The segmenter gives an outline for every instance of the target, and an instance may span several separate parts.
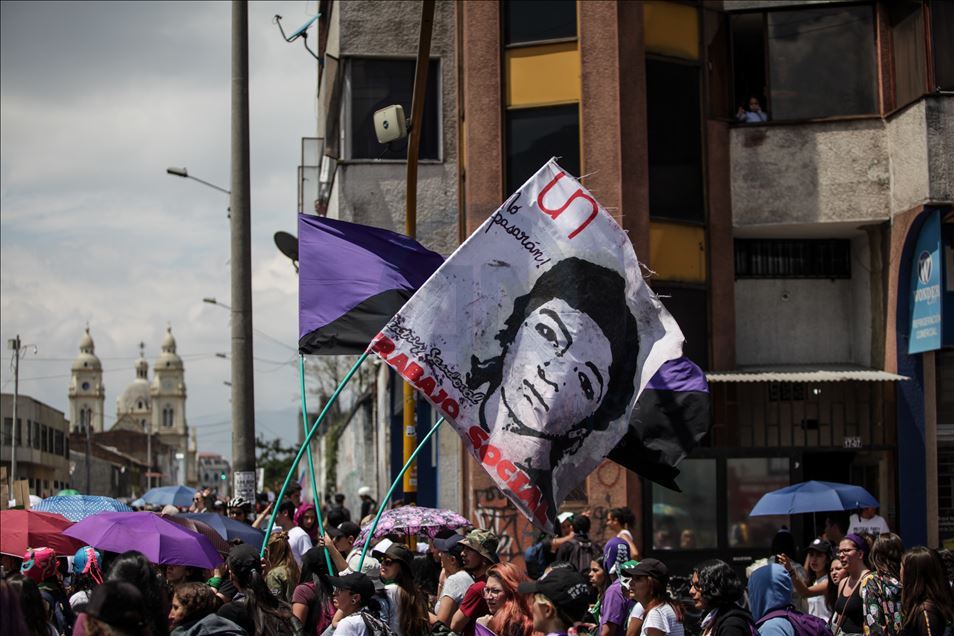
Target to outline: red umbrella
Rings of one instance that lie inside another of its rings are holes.
[[[2,510],[0,514],[0,552],[22,558],[27,548],[50,547],[59,555],[72,555],[85,544],[81,541],[64,535],[62,532],[74,524],[59,514],[39,512],[30,510]]]

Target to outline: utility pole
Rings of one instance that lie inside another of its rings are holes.
[[[435,7],[435,0],[424,0],[423,3],[411,109],[411,127],[409,135],[406,176],[406,216],[405,231],[410,238],[416,238],[416,213],[418,160],[429,65],[429,55]],[[403,456],[405,463],[409,460],[417,445],[416,426],[416,404],[414,388],[405,381],[403,388]],[[403,480],[404,504],[412,504],[417,502],[417,461],[406,471]]]
[[[21,340],[19,334],[15,338],[8,341],[8,347],[14,351],[14,386],[11,431],[11,445],[10,460],[11,466],[9,480],[9,499],[14,499],[14,484],[16,480],[16,448],[17,442],[16,435],[18,419],[18,383]]]
[[[251,274],[249,103],[248,42],[248,0],[232,0],[231,100],[231,199],[230,203],[231,265],[231,306],[232,363],[231,380],[233,438],[232,443],[232,457],[235,470],[233,474],[233,494],[253,501],[255,492],[255,438]]]

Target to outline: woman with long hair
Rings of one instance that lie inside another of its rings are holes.
[[[728,564],[720,560],[710,560],[697,565],[694,569],[691,582],[690,594],[696,609],[702,612],[704,617],[701,624],[703,636],[751,636],[756,630],[751,614],[739,605],[743,595],[744,587],[740,578]]]
[[[331,624],[335,611],[333,603],[333,588],[327,571],[322,548],[315,547],[306,551],[303,556],[298,583],[293,592],[291,600],[293,614],[304,626],[305,635],[320,634]]]
[[[668,570],[662,562],[652,558],[646,558],[634,567],[623,569],[622,574],[632,578],[630,586],[632,597],[642,605],[644,612],[640,636],[684,636],[683,613],[681,605],[671,597],[667,589],[669,578]]]
[[[214,589],[204,583],[186,582],[175,586],[169,618],[171,636],[195,636],[213,634],[220,636],[240,636],[246,633],[239,625],[216,614],[221,602]]]
[[[831,617],[831,608],[828,604],[826,594],[829,587],[829,571],[831,560],[831,545],[823,539],[816,539],[807,547],[804,565],[804,575],[799,575],[788,556],[784,554],[777,555],[778,563],[784,567],[791,578],[794,590],[801,597],[807,599],[808,614],[827,620]]]
[[[844,566],[840,559],[836,557],[831,561],[829,579],[829,583],[825,595],[825,605],[830,609],[830,613],[828,621],[830,625],[833,614],[834,607],[838,594],[838,590],[839,584],[844,575]]]
[[[123,581],[131,584],[141,592],[144,600],[144,611],[146,618],[146,627],[143,633],[158,636],[166,636],[168,632],[169,599],[164,586],[152,565],[140,551],[128,551],[121,554],[112,561],[107,577],[107,581]]]
[[[610,578],[603,564],[603,558],[591,561],[590,567],[587,578],[591,589],[592,597],[590,598],[595,598],[595,602],[589,606],[587,616],[584,621],[598,627],[600,620],[600,616],[601,602],[605,592],[611,583]]]
[[[266,583],[270,591],[278,598],[287,603],[291,602],[294,590],[298,583],[300,575],[300,571],[297,563],[294,558],[287,533],[283,531],[276,533],[272,533],[268,539],[265,555],[266,565]]]
[[[954,623],[954,595],[949,584],[943,562],[936,552],[924,546],[918,546],[906,552],[902,557],[901,566],[903,629],[904,636],[938,636],[944,633],[945,626]]]
[[[289,605],[275,597],[269,590],[266,584],[258,551],[245,543],[232,549],[227,560],[231,579],[237,590],[244,595],[226,604],[218,611],[218,615],[228,619],[237,624],[249,633],[259,636],[286,636],[294,633],[296,620]]]
[[[315,506],[310,503],[303,503],[297,509],[294,515],[294,524],[306,532],[313,546],[319,538],[319,529],[317,522],[317,515]]]
[[[872,576],[868,567],[868,553],[870,548],[864,538],[856,534],[848,534],[839,542],[838,556],[843,565],[843,576],[838,588],[838,592],[833,609],[832,621],[833,631],[837,636],[844,634],[863,634],[865,624],[865,615],[860,590],[866,579]]]
[[[900,564],[904,549],[901,539],[897,534],[887,532],[879,535],[873,544],[870,553],[870,561],[874,571],[873,576],[869,577],[861,587],[861,596],[865,614],[865,636],[899,636],[902,630]]]
[[[19,607],[28,636],[54,636],[58,633],[50,620],[50,613],[46,608],[37,583],[28,577],[17,574],[5,579],[19,602]],[[4,613],[8,613],[6,607]]]
[[[421,636],[429,631],[429,614],[427,597],[415,584],[411,567],[413,555],[404,544],[392,543],[384,553],[374,551],[373,556],[381,562],[381,577],[385,583],[385,589],[392,606],[397,608],[397,612],[392,614],[391,629],[399,636]]]
[[[483,594],[490,612],[489,616],[478,619],[479,624],[483,623],[492,632],[498,636],[531,636],[533,629],[533,621],[530,607],[526,596],[519,594],[518,589],[519,584],[528,580],[522,571],[510,563],[500,563],[489,568]]]

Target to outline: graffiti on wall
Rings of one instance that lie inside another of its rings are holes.
[[[493,531],[499,538],[498,555],[505,560],[512,560],[522,557],[524,550],[535,542],[538,532],[516,509],[496,486],[473,490],[475,514],[479,527]]]

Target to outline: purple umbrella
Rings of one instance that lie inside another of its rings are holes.
[[[79,539],[96,548],[116,552],[139,550],[151,563],[166,565],[185,565],[211,569],[222,562],[222,558],[215,549],[208,538],[169,521],[152,512],[135,512],[131,513],[100,513],[76,523],[63,533],[68,536]]]
[[[468,528],[472,526],[471,521],[457,513],[450,510],[413,506],[403,506],[399,508],[387,510],[382,514],[373,538],[377,539],[393,533],[416,535],[422,533],[432,538],[441,530],[456,530],[460,528]],[[367,538],[369,526],[365,526],[355,543],[355,546],[362,546]]]

